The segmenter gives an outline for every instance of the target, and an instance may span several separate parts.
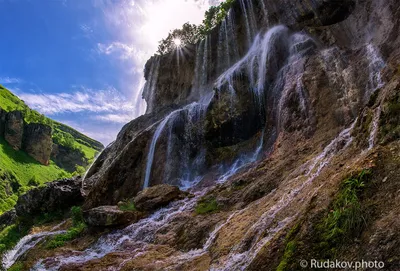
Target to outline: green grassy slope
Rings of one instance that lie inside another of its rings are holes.
[[[63,134],[61,135],[69,134],[74,138],[74,142],[73,146],[76,148],[81,148],[83,152],[88,160],[92,160],[97,152],[101,151],[104,147],[101,143],[95,140],[90,138],[85,135],[66,125],[50,119],[36,111],[31,109],[20,99],[18,97],[2,86],[0,84],[0,106],[3,110],[8,111],[18,110],[23,112],[26,123],[27,122],[43,123],[53,127],[53,134]]]
[[[14,206],[19,195],[36,186],[58,179],[71,176],[71,174],[60,168],[51,160],[49,166],[43,166],[23,151],[16,151],[0,136],[0,214],[10,209]],[[95,140],[88,137],[68,126],[50,119],[36,111],[29,108],[22,100],[5,88],[0,85],[0,108],[6,111],[18,110],[22,112],[27,123],[40,123],[48,125],[52,127],[53,135],[53,141],[64,146],[80,150],[89,162],[93,161],[96,154],[103,149],[103,145]],[[81,166],[81,171],[84,170]]]
[[[19,194],[34,186],[30,180],[35,180],[35,185],[39,185],[49,181],[51,181],[63,176],[69,176],[69,174],[55,165],[52,161],[49,166],[42,165],[24,152],[22,151],[16,151],[0,136],[0,213],[10,209],[15,203]],[[32,187],[29,186],[30,183]]]

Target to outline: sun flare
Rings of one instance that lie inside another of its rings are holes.
[[[175,46],[177,47],[181,47],[182,43],[181,39],[177,38],[175,38],[174,41]]]

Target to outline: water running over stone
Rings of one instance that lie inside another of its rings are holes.
[[[42,240],[46,237],[49,236],[63,233],[66,231],[55,231],[53,232],[45,232],[34,234],[28,235],[22,238],[14,248],[6,253],[3,257],[2,261],[3,267],[7,268],[7,269],[11,267],[18,259],[20,256],[24,254]]]

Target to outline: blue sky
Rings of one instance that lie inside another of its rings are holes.
[[[220,1],[210,0],[0,0],[0,83],[14,92],[31,107],[52,118],[65,123],[106,144],[114,140],[121,127],[126,123],[144,112],[146,104],[141,100],[141,89],[144,83],[143,74],[143,67],[147,59],[156,52],[158,41],[167,35],[169,30],[177,28],[186,22],[200,23],[207,7]]]

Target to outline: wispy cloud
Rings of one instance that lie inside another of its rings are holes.
[[[120,42],[113,42],[108,44],[98,43],[97,46],[97,52],[100,54],[111,55],[115,55],[119,58],[123,60],[132,60],[136,63],[144,63],[148,56],[145,52],[131,45]]]
[[[0,83],[3,84],[18,84],[22,82],[23,81],[19,78],[17,78],[5,76],[6,77],[0,77]]]
[[[126,114],[112,114],[98,115],[94,117],[94,119],[106,122],[121,123],[126,123],[133,119],[134,117],[132,113],[128,113]]]
[[[113,113],[120,112],[123,114],[127,112],[134,112],[134,104],[128,100],[117,90],[113,87],[109,87],[105,89],[99,90],[90,89],[82,86],[77,90],[69,92],[50,94],[17,93],[17,95],[27,103],[31,107],[45,114],[51,115],[63,113],[70,113],[89,112],[101,114],[102,113]]]

